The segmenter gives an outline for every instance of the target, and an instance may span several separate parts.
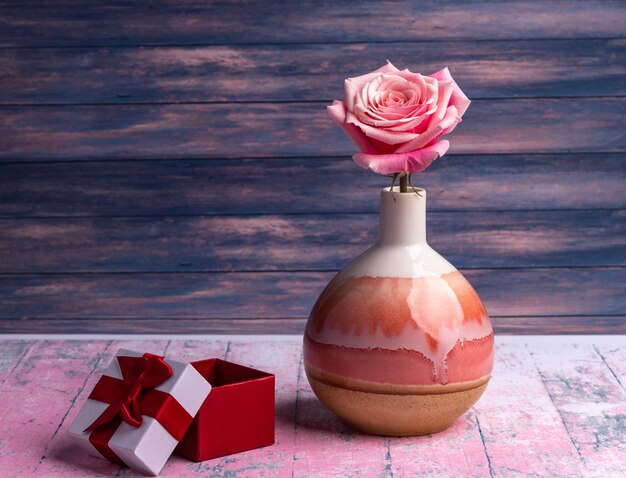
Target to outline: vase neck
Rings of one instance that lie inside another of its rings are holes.
[[[408,193],[400,193],[397,187],[391,193],[390,188],[384,188],[381,192],[381,203],[379,229],[379,243],[383,245],[409,245],[426,243],[426,191],[418,188],[419,196],[412,190]]]

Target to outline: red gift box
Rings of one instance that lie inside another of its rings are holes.
[[[209,359],[191,363],[195,368],[212,386],[212,391],[205,400],[184,437],[175,450],[178,454],[194,461],[202,461],[274,444],[275,395],[274,397],[275,379],[274,375],[219,359]]]
[[[68,430],[68,434],[75,440],[78,445],[90,453],[118,464],[124,464],[144,473],[157,475],[186,432],[211,389],[207,380],[190,364],[169,359],[156,355],[120,349],[92,391]]]

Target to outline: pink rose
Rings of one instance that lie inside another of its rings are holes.
[[[363,168],[369,168],[380,174],[421,172],[437,158],[444,155],[450,146],[447,140],[438,141],[440,137],[451,132],[456,127],[471,102],[454,81],[447,68],[428,76],[413,73],[406,69],[401,71],[389,63],[372,73],[345,80],[345,101],[335,100],[328,110],[332,118],[346,133],[362,152],[353,156],[354,161]]]

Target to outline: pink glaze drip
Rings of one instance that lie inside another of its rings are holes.
[[[475,291],[460,273],[456,271],[439,277],[402,278],[386,277],[337,277],[330,283],[313,308],[305,339],[305,360],[310,360],[312,365],[334,373],[364,380],[368,377],[393,378],[392,383],[420,384],[445,383],[479,378],[490,373],[493,359],[493,338],[491,325],[487,314]],[[375,361],[370,361],[369,357],[376,357]]]

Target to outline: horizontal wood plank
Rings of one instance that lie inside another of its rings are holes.
[[[98,162],[0,163],[0,217],[107,216],[319,213],[377,213],[379,206],[379,189],[388,185],[390,180],[358,167],[348,157],[338,158],[299,158],[260,160],[207,160]],[[448,155],[436,161],[413,181],[428,190],[428,211],[462,210],[575,209],[607,209],[626,208],[626,196],[622,193],[626,180],[626,154],[585,154],[553,155]]]
[[[545,334],[549,335],[556,334],[626,334],[626,315],[592,316],[576,315],[578,316],[544,316],[492,317],[493,326],[496,333],[517,335],[538,334]]]
[[[592,2],[515,0],[442,3],[438,1],[328,2],[166,1],[156,5],[118,0],[93,2],[8,1],[0,9],[0,139],[0,331],[44,331],[213,332],[286,330],[300,332],[312,303],[334,272],[375,240],[379,191],[389,180],[358,168],[347,158],[357,150],[325,114],[326,103],[342,96],[342,78],[372,70],[388,58],[398,65],[428,73],[446,65],[474,102],[452,139],[451,154],[437,161],[418,181],[429,190],[429,237],[435,248],[466,272],[494,317],[495,331],[509,333],[611,333],[626,330],[625,276],[626,140],[622,125],[626,110],[625,4],[620,1]],[[41,472],[50,465],[43,454]]]
[[[341,215],[183,217],[179,218],[101,218],[0,220],[0,273],[138,272],[338,270],[376,241],[378,226],[378,215]],[[468,212],[430,213],[428,226],[429,243],[459,268],[579,266],[626,266],[626,210],[610,211]]]
[[[352,155],[356,148],[328,116],[324,103],[251,103],[245,104],[68,106],[12,107],[0,108],[0,158],[25,160],[105,158],[162,159],[198,157],[250,157]],[[474,100],[463,122],[451,136],[451,153],[479,154],[557,152],[626,152],[626,136],[622,124],[626,106],[626,98],[558,99]]]
[[[344,77],[356,76],[380,67],[388,57],[399,67],[430,74],[447,65],[469,98],[557,96],[614,96],[626,94],[626,39],[588,40],[579,39],[554,41],[438,42],[380,44],[336,44],[187,47],[170,47],[59,49],[0,49],[0,62],[6,70],[0,78],[0,104],[59,104],[213,102],[330,100],[343,95]]]
[[[0,333],[22,334],[45,333],[58,333],[77,334],[81,333],[168,334],[300,334],[305,331],[306,317],[292,318],[221,319],[217,318],[201,319],[176,318],[172,319],[137,319],[101,318],[83,317],[73,319],[55,318],[51,319],[25,318],[19,320],[9,319],[0,319]],[[511,317],[491,316],[495,333],[516,335],[533,334],[626,334],[626,315],[619,316],[530,316]]]
[[[146,318],[155,319],[268,318],[298,318],[307,316],[314,301],[334,274],[333,272],[250,272],[246,273],[201,273],[41,275],[0,275],[0,293],[3,298],[0,319],[71,319],[88,317],[93,319]],[[626,304],[623,299],[623,285],[626,280],[626,267],[609,268],[558,268],[469,270],[464,272],[483,299],[490,314],[495,316],[626,315]]]
[[[462,2],[443,3],[432,0],[417,3],[409,1],[357,2],[312,1],[294,2],[264,2],[232,1],[206,2],[170,1],[148,6],[141,2],[108,1],[82,2],[76,1],[50,2],[4,2],[0,16],[1,46],[41,46],[183,44],[278,43],[331,41],[336,42],[449,39],[533,38],[585,38],[623,36],[624,4],[618,0],[608,0],[601,2],[585,2],[554,0],[535,2],[530,0]]]

